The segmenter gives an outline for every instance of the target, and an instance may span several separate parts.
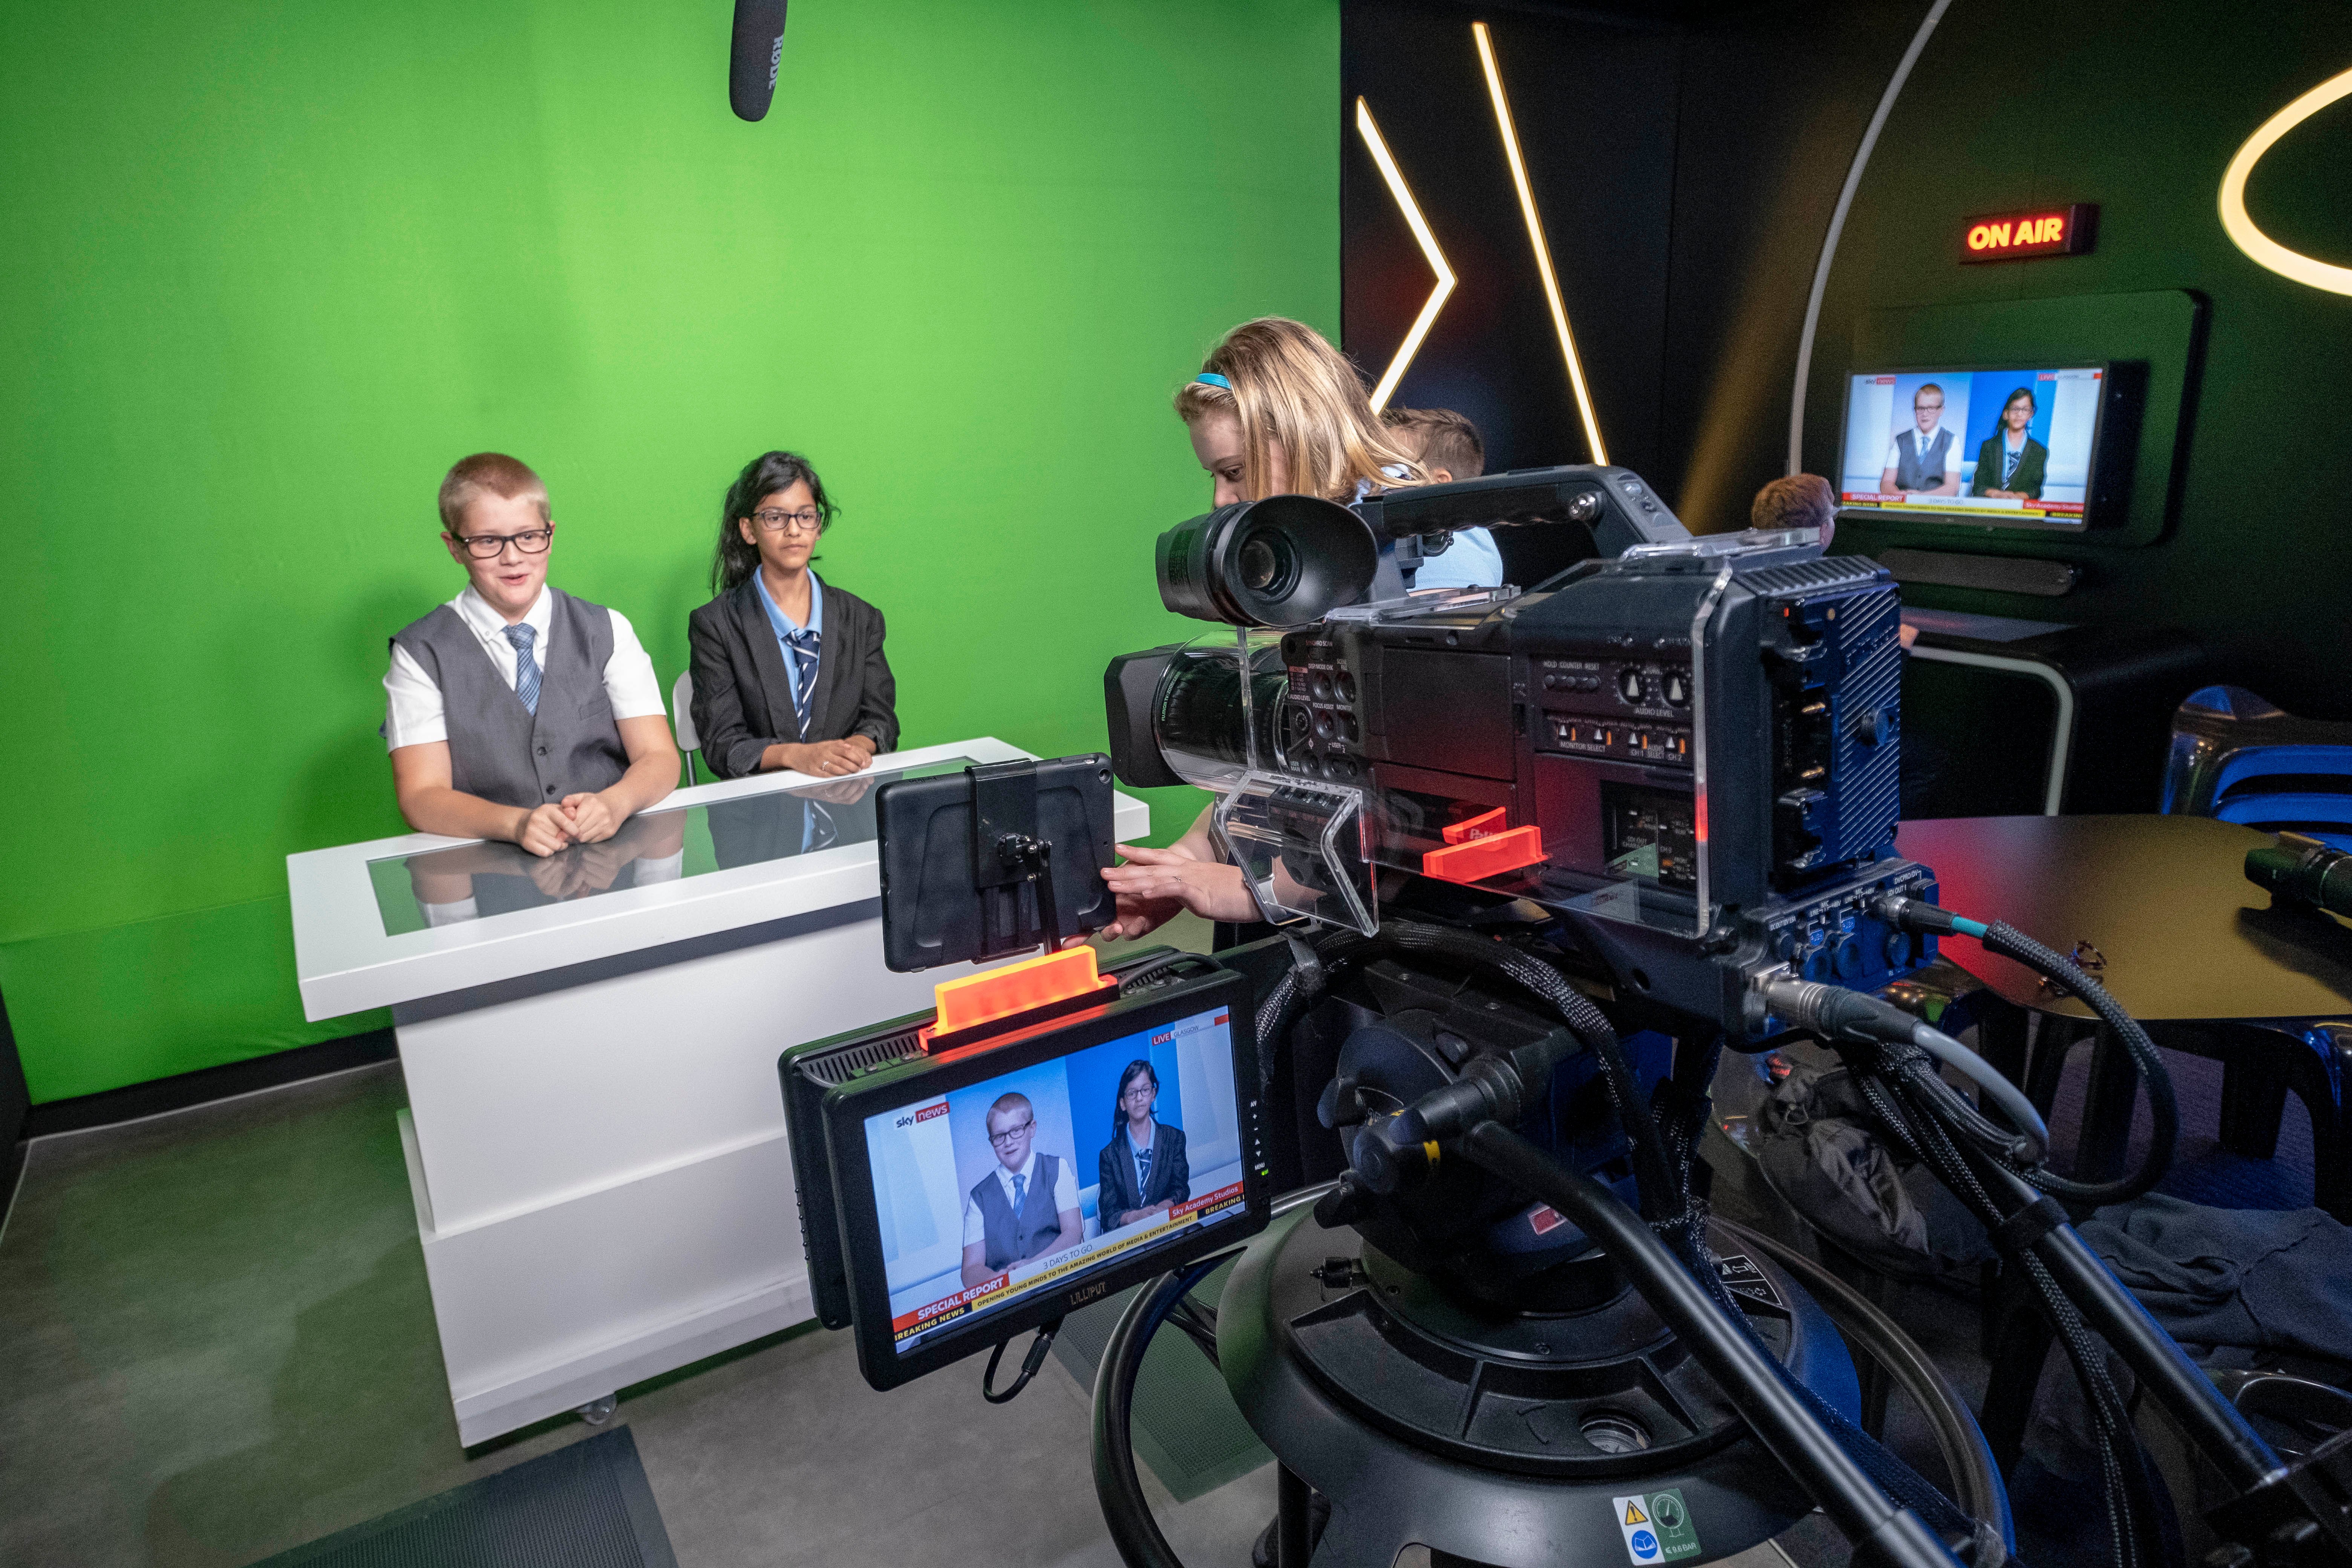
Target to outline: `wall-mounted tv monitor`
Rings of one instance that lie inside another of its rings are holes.
[[[1244,1240],[1265,1224],[1271,1196],[1258,1128],[1258,1068],[1245,980],[1204,960],[1176,982],[1020,1032],[1001,1042],[927,1057],[901,1044],[906,1021],[787,1053],[781,1065],[813,1285],[822,1320],[856,1329],[862,1373],[875,1388],[889,1388],[1164,1270]]]
[[[2121,521],[2122,479],[2127,476],[2137,364],[2101,363],[2069,365],[1895,369],[1855,374],[1849,378],[1839,485],[1841,515],[2004,528],[2080,530]]]

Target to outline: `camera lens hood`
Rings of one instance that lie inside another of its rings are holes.
[[[1361,599],[1379,568],[1379,544],[1369,526],[1349,508],[1308,495],[1277,495],[1253,502],[1237,502],[1184,522],[1160,535],[1155,552],[1162,604],[1180,615],[1236,626],[1285,626],[1314,622],[1333,608]]]

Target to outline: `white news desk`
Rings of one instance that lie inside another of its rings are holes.
[[[896,974],[883,965],[872,803],[830,782],[782,773],[678,791],[606,845],[578,847],[537,867],[515,848],[417,834],[288,857],[299,980],[307,1017],[392,1007],[409,1103],[400,1127],[460,1440],[470,1445],[812,1317],[776,1066],[784,1048],[925,1007],[939,974]],[[865,782],[1029,755],[999,741],[984,739],[881,756]],[[1147,806],[1119,795],[1114,822],[1121,842],[1148,832]]]

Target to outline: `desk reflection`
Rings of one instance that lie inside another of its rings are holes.
[[[873,805],[868,797],[877,781],[869,777],[844,779],[793,791],[714,803],[706,807],[715,862],[720,869],[759,863],[874,839],[877,834]]]
[[[669,812],[634,817],[610,838],[541,858],[504,842],[481,842],[412,857],[406,863],[415,897],[428,926],[436,927],[677,879],[682,873],[686,824],[682,813]]]

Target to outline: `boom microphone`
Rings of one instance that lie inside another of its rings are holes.
[[[770,108],[778,78],[788,0],[735,0],[729,83],[730,108],[740,120],[755,122],[763,119]]]

